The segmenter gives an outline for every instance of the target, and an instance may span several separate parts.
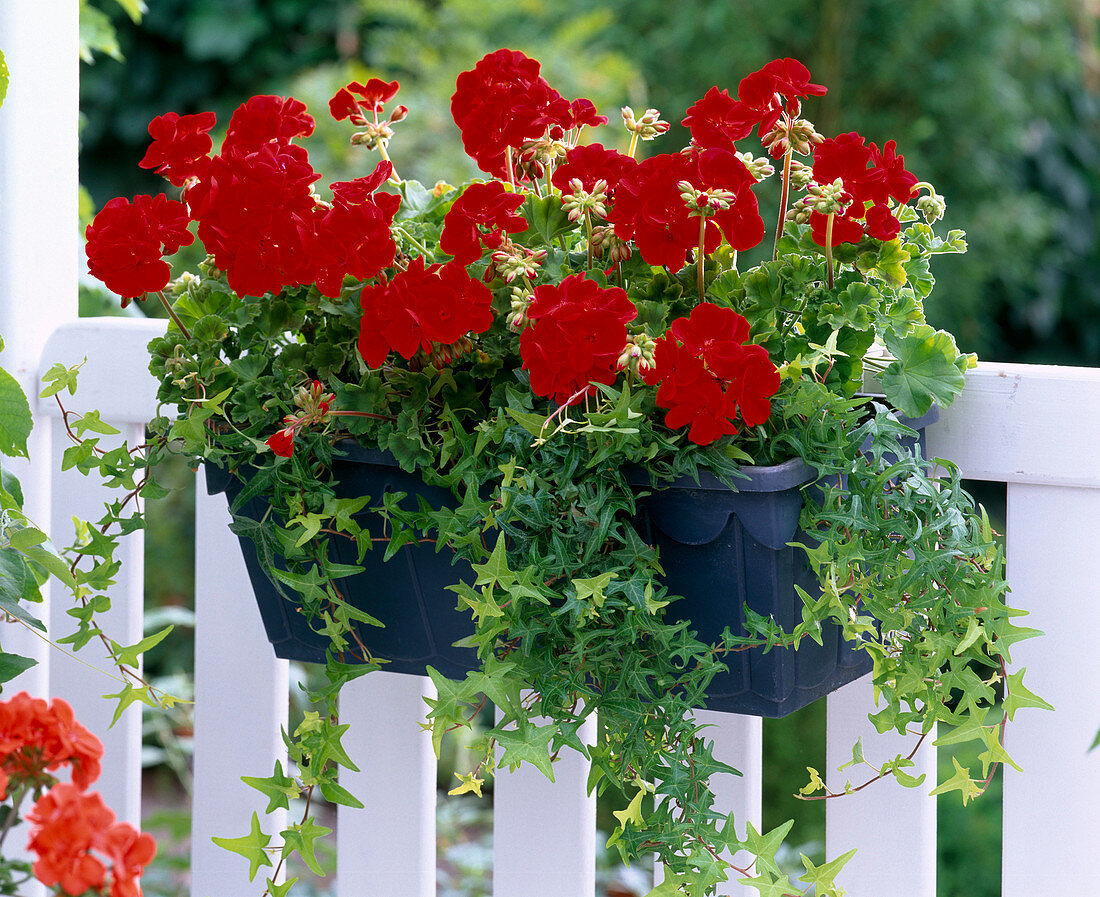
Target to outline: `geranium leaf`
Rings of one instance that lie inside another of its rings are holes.
[[[886,397],[904,415],[915,418],[925,414],[934,402],[945,407],[961,392],[965,379],[955,362],[958,352],[950,335],[943,331],[933,331],[929,326],[918,327],[912,334],[899,338],[889,333],[884,336],[887,347],[896,359],[887,367],[881,379]]]

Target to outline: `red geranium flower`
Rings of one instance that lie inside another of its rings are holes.
[[[757,200],[751,189],[755,181],[736,154],[720,149],[707,149],[685,154],[656,155],[645,160],[620,180],[617,187],[615,208],[608,214],[617,236],[625,240],[633,239],[643,259],[651,265],[665,265],[674,272],[683,267],[688,252],[697,249],[699,244],[699,221],[682,199],[679,183],[686,180],[699,190],[718,188],[734,195],[729,207],[706,219],[704,234],[704,251],[709,254],[717,249],[724,235],[731,247],[740,251],[756,246],[764,236],[764,224],[759,214]]]
[[[595,127],[607,124],[608,120],[606,116],[599,115],[593,102],[586,98],[579,98],[571,101],[568,129],[579,128],[587,125]]]
[[[744,343],[750,334],[747,320],[730,309],[704,303],[695,308],[689,317],[675,319],[665,336],[658,340],[653,368],[643,374],[647,383],[659,385],[655,400],[659,407],[667,409],[665,424],[674,430],[690,425],[688,438],[697,444],[709,444],[722,436],[736,434],[735,417],[739,414],[746,425],[753,426],[764,422],[770,414],[770,398],[780,386],[779,374],[763,347]]]
[[[308,112],[304,103],[292,97],[261,95],[250,98],[233,113],[221,150],[222,154],[231,153],[246,154],[270,143],[285,145],[297,137],[309,137],[313,132],[316,122]]]
[[[189,221],[186,209],[183,204],[160,194],[156,196],[140,195],[134,197],[133,203],[123,197],[115,198],[106,203],[86,230],[86,251],[90,273],[123,298],[123,307],[132,299],[163,289],[169,281],[172,272],[163,257],[194,241],[194,237],[187,229]]]
[[[293,455],[295,432],[294,427],[287,427],[278,431],[266,440],[265,443],[272,451],[275,455],[283,457],[290,457]]]
[[[617,360],[627,342],[626,324],[636,318],[637,310],[622,288],[605,288],[577,273],[554,285],[537,286],[526,315],[533,323],[521,333],[520,346],[523,368],[529,371],[531,389],[535,394],[551,398],[560,403],[574,403],[580,400],[593,383],[612,384],[617,373]]]
[[[7,795],[10,785],[39,787],[52,781],[50,774],[65,764],[71,766],[73,783],[84,789],[99,777],[103,750],[101,742],[76,720],[69,704],[60,698],[54,698],[50,703],[23,692],[0,704],[0,799]]]
[[[775,125],[784,111],[793,118],[801,113],[800,97],[824,95],[827,91],[824,86],[810,83],[808,69],[799,61],[789,58],[772,60],[761,69],[745,77],[739,84],[738,99],[755,113],[760,124],[759,132],[762,137]]]
[[[382,112],[386,103],[396,95],[400,86],[398,81],[385,82],[377,78],[371,78],[366,85],[358,82],[352,82],[339,90],[329,102],[330,114],[338,121],[358,116],[361,120],[354,123],[361,124],[366,122],[361,111],[369,111],[376,121],[378,114]],[[358,95],[358,99],[353,95]]]
[[[613,200],[615,187],[623,176],[637,167],[638,163],[633,158],[606,148],[599,144],[573,146],[566,154],[565,161],[555,169],[552,178],[552,184],[564,193],[572,192],[571,181],[576,179],[580,180],[585,191],[591,192],[597,181],[602,180],[608,184],[608,195]]]
[[[728,90],[720,90],[714,85],[703,97],[688,108],[681,124],[690,129],[693,141],[701,147],[713,147],[732,150],[734,141],[747,137],[762,117],[744,103],[730,97]]]
[[[483,245],[491,249],[498,248],[506,234],[519,233],[527,230],[528,224],[525,217],[513,213],[524,203],[524,195],[508,192],[500,181],[492,181],[482,184],[477,183],[469,185],[456,200],[445,216],[439,245],[443,251],[454,257],[454,261],[465,266],[481,258]]]
[[[451,103],[452,117],[460,129],[464,147],[482,170],[502,178],[508,177],[506,153],[508,147],[518,147],[528,140],[541,137],[550,126],[571,127],[572,106],[539,75],[540,63],[517,51],[502,49],[483,57],[473,69],[459,74]]]
[[[182,186],[189,178],[202,176],[209,164],[209,154],[212,148],[212,141],[208,133],[216,123],[215,113],[211,112],[180,116],[172,111],[152,120],[147,129],[153,141],[138,166],[154,170],[175,186]]]
[[[485,285],[471,278],[462,264],[433,265],[425,270],[423,258],[417,257],[390,282],[364,287],[361,296],[362,315],[358,348],[367,365],[373,368],[381,367],[392,350],[409,360],[420,350],[430,353],[434,344],[449,346],[468,333],[483,333],[492,325],[492,293]]]

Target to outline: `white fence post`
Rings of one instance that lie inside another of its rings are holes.
[[[224,495],[207,495],[201,477],[196,489],[196,602],[194,780],[192,811],[192,866],[191,893],[196,897],[236,897],[264,889],[248,883],[248,861],[211,843],[212,836],[237,838],[249,834],[252,813],[256,811],[275,844],[285,823],[285,811],[279,810],[264,818],[265,797],[241,781],[241,775],[270,776],[277,758],[286,769],[286,751],[279,732],[288,719],[288,661],[276,659],[265,634],[236,537],[228,531],[229,515]],[[259,875],[271,875],[272,867],[261,867]]]
[[[432,897],[436,888],[436,762],[430,732],[420,728],[428,710],[423,698],[436,696],[433,683],[426,677],[375,671],[344,686],[340,698],[340,721],[351,725],[343,744],[360,771],[340,770],[340,783],[366,804],[362,810],[339,807],[337,830],[337,883],[339,897]]]
[[[586,787],[591,763],[574,751],[565,748],[553,766],[555,782],[551,783],[541,772],[525,764],[513,773],[505,769],[496,770],[494,784],[494,897],[592,897],[595,886],[595,838],[596,808],[595,795],[588,795]],[[594,714],[578,729],[578,736],[584,744],[594,744],[596,739],[596,720]]]
[[[36,410],[38,362],[42,348],[56,324],[77,316],[78,238],[78,0],[1,0],[0,5],[0,46],[10,71],[10,86],[0,113],[0,333],[6,344],[0,364],[18,380]],[[51,453],[48,422],[37,415],[29,447],[30,461],[3,461],[20,479],[25,498],[24,512],[42,527],[49,526]],[[47,694],[48,649],[40,639],[15,625],[3,629],[4,650],[37,658],[40,662],[5,688],[11,692],[26,689],[41,696]]]
[[[914,758],[915,766],[906,770],[913,776],[927,775],[922,786],[904,789],[892,776],[876,782],[865,790],[826,801],[826,859],[833,859],[853,848],[859,849],[840,874],[837,882],[853,897],[877,897],[888,894],[909,897],[936,897],[936,799],[928,794],[936,785],[936,749],[931,743],[936,738],[934,729]],[[834,791],[839,790],[848,776],[856,787],[874,775],[865,766],[837,772],[838,767],[851,760],[853,744],[862,737],[867,760],[876,766],[898,753],[907,754],[916,745],[917,736],[879,735],[867,718],[874,707],[870,673],[828,696],[826,766],[821,775]]]
[[[1090,863],[1098,842],[1097,808],[1100,804],[1100,749],[1087,752],[1100,724],[1100,662],[1097,658],[1096,636],[1100,631],[1100,581],[1097,577],[1097,546],[1100,542],[1100,490],[1010,484],[1008,490],[1007,554],[1013,604],[1031,612],[1017,624],[1043,630],[1046,635],[1011,646],[1015,670],[1027,668],[1026,686],[1056,707],[1054,712],[1025,708],[1008,724],[1005,747],[1024,771],[1004,770],[1003,897],[1029,897],[1037,893],[1095,894],[1100,886]]]

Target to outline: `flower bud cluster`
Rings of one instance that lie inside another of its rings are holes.
[[[790,168],[790,188],[796,191],[805,191],[813,178],[813,170],[812,166],[806,165],[797,160],[792,158]]]
[[[369,149],[375,149],[381,144],[388,142],[393,136],[393,131],[389,126],[389,122],[365,122],[360,126],[364,129],[355,133],[351,137],[351,145],[364,146]]]
[[[628,260],[631,256],[632,251],[628,242],[619,237],[611,226],[601,226],[593,229],[591,243],[594,255],[598,257],[606,257],[613,264]]]
[[[922,195],[916,202],[916,207],[929,225],[943,218],[946,208],[946,203],[943,196],[937,193],[933,192],[934,193]]]
[[[442,368],[473,349],[473,341],[467,336],[463,336],[451,344],[441,344],[435,343],[429,353],[423,353],[427,361],[438,369]]]
[[[586,191],[582,181],[578,178],[572,178],[569,183],[570,193],[563,193],[563,208],[568,214],[569,220],[575,222],[584,216],[586,210],[601,218],[605,218],[607,214],[606,204],[608,200],[609,188],[607,181],[603,179],[596,180],[591,191]]]
[[[842,214],[852,203],[854,198],[845,188],[841,178],[837,178],[830,184],[820,185],[812,181],[807,187],[807,196],[801,200],[801,204],[822,214]]]
[[[668,131],[671,123],[660,119],[660,113],[657,109],[649,108],[637,119],[632,107],[626,106],[621,111],[625,127],[630,132],[637,135],[641,140],[652,140]]]
[[[749,172],[757,182],[761,181],[771,176],[775,173],[775,168],[768,157],[754,158],[751,153],[736,152],[736,155],[745,165]]]
[[[510,310],[507,320],[507,326],[514,332],[520,332],[529,322],[527,312],[532,300],[532,291],[521,287],[512,287],[510,302]]]
[[[763,145],[775,158],[785,155],[788,150],[804,155],[810,155],[813,147],[823,142],[824,137],[816,131],[813,124],[805,119],[790,119],[783,115],[763,138]]]
[[[656,341],[643,332],[629,337],[628,342],[619,356],[617,362],[618,369],[626,370],[635,375],[639,375],[653,368],[655,363]]]
[[[521,277],[533,278],[537,276],[537,269],[545,260],[547,256],[547,251],[543,249],[537,250],[531,250],[507,240],[491,255],[492,263],[496,271],[507,283],[511,283]]]
[[[698,189],[688,181],[681,181],[676,184],[681,198],[689,210],[691,215],[697,217],[708,217],[725,210],[736,200],[736,194],[719,188]]]
[[[564,158],[569,148],[564,141],[550,136],[546,136],[539,139],[525,142],[519,149],[518,156],[519,163],[526,166],[537,165],[543,167],[553,164]]]

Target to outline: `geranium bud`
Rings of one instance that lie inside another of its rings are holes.
[[[629,132],[637,134],[641,140],[652,140],[656,137],[668,131],[671,123],[660,119],[660,112],[656,109],[650,108],[645,111],[641,117],[636,118],[631,107],[622,107],[622,115],[624,124]]]
[[[785,218],[789,221],[799,224],[807,224],[810,222],[813,209],[805,200],[801,200],[787,211]]]
[[[689,181],[679,181],[677,185],[681,198],[694,217],[709,217],[728,208],[737,197],[732,192],[716,188],[710,188],[703,190],[696,189]]]
[[[551,137],[525,142],[519,149],[518,157],[521,164],[529,165],[535,163],[544,166],[555,164],[567,154],[568,148],[562,140]]]
[[[576,222],[583,216],[586,209],[596,216],[603,218],[607,216],[606,204],[608,197],[608,183],[602,179],[596,181],[591,191],[585,191],[582,182],[579,178],[574,178],[569,183],[570,193],[563,194],[563,208],[568,214],[569,220]]]
[[[453,186],[442,180],[438,180],[433,187],[432,192],[434,198],[438,198],[442,196],[446,193],[455,189]]]
[[[395,123],[404,120],[407,116],[409,111],[407,106],[403,105],[398,105],[391,113],[389,119],[390,123]]]
[[[612,226],[601,226],[593,229],[592,238],[593,253],[598,257],[606,256],[613,264],[628,260],[631,256],[631,251],[629,243],[623,240],[616,234]]]
[[[766,157],[754,158],[751,153],[736,152],[737,156],[747,168],[749,172],[757,182],[761,181],[771,176],[775,173],[775,168],[771,163],[770,159]]]
[[[529,322],[527,314],[532,298],[532,291],[519,287],[512,287],[510,303],[510,311],[507,321],[508,327],[515,332],[522,330]]]
[[[521,277],[534,278],[537,274],[537,270],[548,254],[546,250],[531,250],[514,244],[510,241],[506,241],[501,244],[501,248],[492,254],[491,258],[496,271],[509,284]]]
[[[937,193],[923,195],[917,200],[916,205],[917,209],[923,216],[927,223],[931,224],[943,218],[946,208],[946,204],[943,196]]]
[[[822,214],[842,214],[853,201],[852,195],[846,191],[841,178],[837,178],[830,184],[821,185],[811,182],[807,187],[807,196],[802,201],[805,205]]]
[[[784,156],[789,149],[803,155],[811,155],[812,147],[821,143],[825,138],[816,131],[812,123],[804,119],[790,120],[783,116],[762,139],[763,145],[773,157]]]
[[[628,342],[619,356],[617,362],[617,368],[624,370],[628,370],[637,376],[650,369],[654,366],[656,342],[644,332],[629,337]]]
[[[799,191],[805,190],[812,180],[813,174],[812,166],[806,165],[795,159],[792,158],[790,168],[790,185],[794,190]]]

